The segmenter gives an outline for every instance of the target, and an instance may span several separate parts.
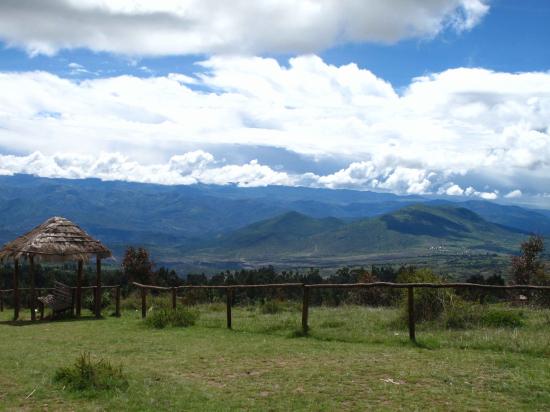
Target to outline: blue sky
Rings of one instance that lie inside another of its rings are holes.
[[[490,12],[484,17],[483,22],[467,32],[458,33],[447,29],[435,37],[407,39],[390,44],[364,43],[346,44],[320,51],[319,55],[329,64],[342,65],[354,62],[390,82],[397,88],[406,87],[414,77],[457,67],[481,67],[497,71],[516,72],[547,71],[550,66],[550,51],[547,42],[550,37],[550,3],[545,0],[494,0],[488,3],[491,7]],[[84,48],[73,50],[62,50],[54,56],[37,55],[33,57],[22,48],[8,46],[5,41],[0,41],[0,71],[13,71],[45,70],[64,77],[81,78],[106,77],[123,74],[145,77],[175,72],[192,73],[201,70],[193,63],[206,59],[206,54],[164,56],[152,58],[148,57],[120,55],[103,52],[94,52]],[[280,54],[264,53],[262,55],[277,58],[282,65],[294,54],[286,53]],[[90,72],[77,72],[67,67],[72,61],[82,65]]]
[[[0,143],[0,174],[23,173],[72,178],[93,177],[173,184],[209,183],[251,185],[284,184],[462,197],[532,204],[546,207],[550,202],[550,101],[549,2],[542,0],[402,0],[282,1],[275,4],[262,0],[253,3],[191,0],[133,1],[11,0],[0,3]]]

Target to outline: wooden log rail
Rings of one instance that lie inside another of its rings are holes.
[[[450,288],[457,289],[466,288],[477,289],[502,290],[550,290],[550,286],[524,285],[492,285],[468,283],[403,283],[383,282],[361,283],[337,284],[314,284],[292,283],[247,285],[187,285],[175,287],[165,287],[150,285],[146,285],[135,282],[132,284],[141,289],[142,318],[146,318],[147,308],[147,290],[167,291],[171,291],[172,295],[172,308],[176,309],[177,293],[178,290],[194,289],[224,289],[226,292],[226,300],[227,328],[232,329],[232,302],[235,289],[264,288],[302,288],[302,329],[304,334],[307,334],[309,327],[308,323],[309,311],[309,290],[314,289],[355,289],[381,287],[407,289],[408,325],[410,341],[416,342],[416,338],[414,304],[414,288],[446,289]]]
[[[108,289],[114,290],[115,308],[115,316],[120,318],[121,314],[120,304],[121,298],[121,285],[103,285],[99,287],[101,291]],[[97,292],[98,286],[83,286],[79,289],[82,291],[89,290],[93,290],[95,312],[97,315],[99,309],[96,301],[101,292]],[[0,289],[0,312],[4,312],[4,303],[5,295],[12,293],[14,293],[14,289]],[[75,293],[79,288],[75,286],[68,286],[67,288],[73,291],[73,295],[75,298],[74,302],[76,306],[77,313],[80,313],[82,301],[77,299]],[[35,292],[40,293],[46,293],[50,292],[55,288],[34,288]],[[19,292],[31,291],[31,288],[18,288]]]

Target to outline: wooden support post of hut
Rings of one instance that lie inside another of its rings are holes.
[[[62,217],[53,217],[26,234],[5,245],[0,251],[0,261],[13,259],[14,263],[13,285],[14,293],[14,320],[19,319],[20,303],[20,293],[19,288],[20,268],[19,263],[22,258],[29,262],[29,281],[31,290],[30,297],[31,319],[36,320],[35,308],[36,304],[35,273],[35,263],[42,261],[55,262],[78,261],[76,300],[76,311],[79,316],[82,304],[82,275],[84,261],[88,261],[92,256],[96,256],[96,293],[100,293],[101,281],[101,260],[112,256],[111,251],[97,240],[91,237],[77,225]],[[96,316],[101,316],[100,298],[96,298]]]
[[[14,321],[18,320],[19,316],[20,304],[19,278],[19,259],[14,259],[13,286],[13,291],[14,313]]]
[[[81,316],[82,302],[82,288],[83,266],[83,260],[79,258],[77,266],[76,294],[76,316],[77,318]]]
[[[36,300],[35,277],[34,256],[30,254],[29,259],[29,265],[30,287],[30,300],[31,320],[34,321],[36,320],[36,314],[35,310],[36,306]]]
[[[13,320],[19,319],[19,301],[20,303],[19,296],[19,259],[15,259],[13,263]]]
[[[96,290],[95,288],[96,293],[94,301],[95,305],[95,314],[96,318],[101,318],[102,296],[102,292],[101,285],[102,287],[101,276],[101,258],[96,256]]]

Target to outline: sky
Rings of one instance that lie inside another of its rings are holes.
[[[335,0],[155,0],[1,0],[0,5],[0,174],[27,173],[45,177],[88,178],[168,184],[236,184],[242,186],[281,185],[352,189],[510,202],[550,208],[550,28],[550,2],[543,0]]]

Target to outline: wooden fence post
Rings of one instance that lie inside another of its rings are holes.
[[[304,334],[307,334],[309,329],[308,324],[309,301],[309,290],[306,285],[303,285],[303,293],[302,314],[302,329]]]
[[[411,341],[416,342],[415,333],[415,324],[414,301],[414,288],[412,287],[408,287],[408,316],[409,336]]]
[[[178,288],[174,287],[172,289],[172,309],[176,310],[177,300],[177,289]]]
[[[227,328],[230,329],[232,328],[232,322],[231,305],[232,291],[230,288],[226,288],[227,301],[226,301],[227,321]]]
[[[121,315],[120,309],[121,291],[120,286],[117,286],[115,290],[115,315],[116,317],[120,317]]]
[[[146,304],[146,295],[147,291],[146,288],[141,287],[141,306],[142,318],[146,318],[147,307]]]

